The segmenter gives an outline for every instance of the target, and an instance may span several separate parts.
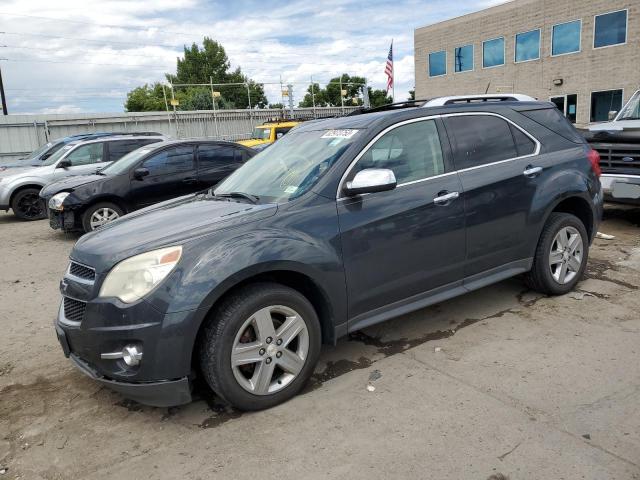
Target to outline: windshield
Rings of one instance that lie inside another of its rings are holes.
[[[53,142],[49,142],[34,151],[27,157],[24,159],[30,160],[39,158],[42,154],[46,152],[53,147],[55,147],[54,151],[58,149],[62,144],[61,142],[57,144],[53,145],[55,144]]]
[[[77,145],[77,143],[70,143],[59,149],[58,151],[42,162],[42,166],[47,166],[55,164],[61,157],[65,156],[67,152]]]
[[[145,147],[134,150],[99,171],[101,174],[110,175],[119,175],[128,172],[132,166],[136,164],[141,158],[156,148],[156,146],[152,147]]]
[[[616,121],[625,120],[640,120],[640,91],[637,91],[632,97],[622,110],[616,119]]]
[[[213,192],[217,195],[240,192],[258,197],[260,202],[284,202],[300,196],[313,187],[352,143],[359,130],[320,130],[314,131],[291,132],[267,149],[259,153],[232,174]]]
[[[253,131],[252,136],[251,134],[251,139],[264,140],[268,140],[270,137],[270,133],[271,129],[269,128],[264,128],[256,127]]]

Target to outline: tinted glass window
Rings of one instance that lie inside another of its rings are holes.
[[[66,160],[70,161],[72,166],[78,166],[102,162],[103,152],[103,142],[98,143],[93,143],[80,146],[67,155]]]
[[[518,156],[521,156],[533,154],[535,152],[536,146],[535,142],[522,131],[514,126],[510,124],[511,131],[514,139]]]
[[[192,170],[194,167],[193,150],[193,146],[180,146],[166,149],[143,162],[142,167],[149,170],[150,176],[172,174]]]
[[[505,61],[504,54],[504,38],[494,39],[483,42],[483,67],[486,68],[502,65],[504,65]]]
[[[554,132],[571,141],[577,143],[583,143],[584,139],[573,126],[556,107],[544,109],[519,112],[522,114]]]
[[[393,171],[399,184],[422,179],[444,173],[443,157],[436,124],[433,120],[412,123],[399,127],[389,132],[379,139],[361,158],[353,169],[352,174],[367,168],[385,168]]]
[[[575,21],[553,26],[552,34],[552,55],[559,55],[576,52],[580,51],[581,41],[581,20]]]
[[[285,134],[290,131],[292,127],[280,127],[275,129],[276,139],[277,139],[281,137]]]
[[[459,72],[470,71],[474,69],[474,49],[473,45],[465,45],[467,46],[459,47],[455,48],[455,72]]]
[[[454,140],[454,156],[457,169],[464,169],[516,157],[518,156],[508,122],[498,117],[481,115],[461,116],[449,117],[445,119],[447,130]]]
[[[594,48],[602,47],[625,43],[626,42],[627,10],[615,12],[600,15],[595,17]]]
[[[521,62],[531,60],[539,59],[540,55],[540,30],[534,30],[528,32],[517,34],[515,41],[515,62]]]
[[[145,145],[156,142],[153,140],[124,140],[122,141],[116,141],[108,142],[109,161],[113,161],[117,160],[121,158],[125,155]]]
[[[232,165],[239,160],[236,150],[232,147],[227,146],[205,145],[198,146],[199,155],[200,168],[205,169],[220,167],[227,167]]]
[[[618,111],[622,108],[622,100],[623,94],[622,90],[613,90],[611,91],[593,92],[591,96],[591,122],[609,121],[609,112]]]
[[[434,52],[429,54],[428,60],[428,64],[429,76],[432,77],[444,75],[446,74],[446,51],[440,51],[438,52]]]

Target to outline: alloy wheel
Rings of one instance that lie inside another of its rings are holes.
[[[91,229],[92,231],[119,218],[119,213],[112,209],[107,207],[103,207],[98,209],[91,215],[90,222]]]
[[[556,282],[563,285],[571,282],[579,272],[584,258],[584,243],[581,235],[575,227],[567,226],[560,229],[554,238],[549,256],[549,266],[552,276]]]
[[[234,341],[231,354],[231,364],[234,376],[239,385],[248,392],[258,395],[268,395],[282,390],[296,378],[304,366],[309,353],[309,335],[306,323],[296,311],[286,306],[275,305],[260,309],[248,318],[239,329]]]
[[[38,194],[26,194],[19,199],[17,206],[20,215],[25,218],[32,219],[39,218],[43,217],[44,213],[44,204],[42,200]]]

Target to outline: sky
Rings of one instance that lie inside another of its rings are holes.
[[[504,0],[371,0],[367,1],[337,0],[247,1],[169,0],[3,0],[0,4],[0,63],[7,99],[9,113],[56,113],[123,112],[127,92],[140,85],[164,80],[164,72],[175,73],[176,58],[181,55],[184,45],[201,42],[205,35],[223,44],[233,68],[238,66],[253,80],[264,83],[268,100],[273,103],[281,101],[279,81],[293,84],[295,104],[301,99],[311,80],[322,85],[342,73],[364,76],[372,88],[386,88],[384,68],[390,44],[394,40],[395,101],[405,100],[414,85],[413,33],[415,28],[495,5]]]

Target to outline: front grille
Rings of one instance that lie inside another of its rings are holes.
[[[74,276],[83,279],[91,281],[95,281],[95,270],[91,268],[78,263],[71,261],[69,268],[69,273]]]
[[[75,322],[81,322],[83,319],[87,303],[73,299],[64,296],[64,315],[67,320]]]
[[[640,143],[636,144],[620,143],[599,143],[595,142],[590,145],[599,153],[601,158],[600,165],[603,173],[613,173],[635,175],[640,175]]]

